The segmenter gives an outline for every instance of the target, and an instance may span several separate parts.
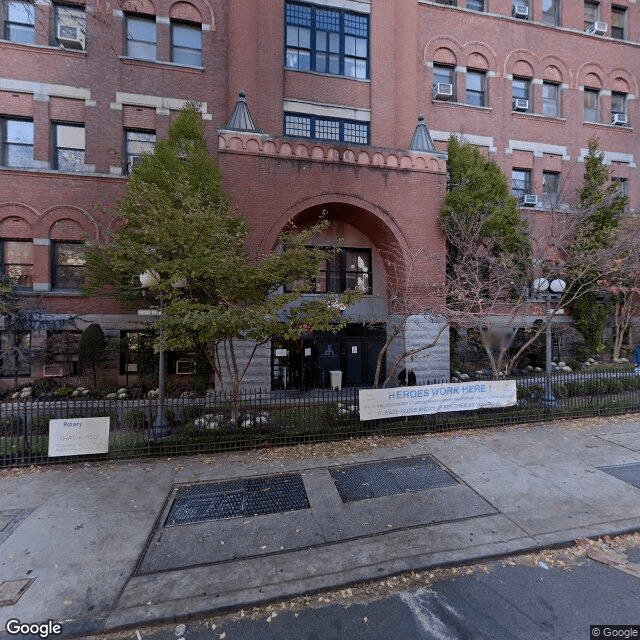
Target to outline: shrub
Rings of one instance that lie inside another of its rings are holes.
[[[71,395],[75,388],[67,386],[57,388],[54,392],[54,396],[57,398],[65,398]]]
[[[131,429],[142,428],[144,427],[145,413],[143,409],[131,409],[123,413],[122,419],[122,423],[124,427]]]
[[[45,414],[32,417],[30,427],[30,431],[32,435],[47,435],[49,427],[49,421],[53,419],[56,416]]]

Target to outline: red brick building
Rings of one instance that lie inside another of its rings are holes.
[[[495,158],[528,208],[542,217],[552,201],[571,201],[582,174],[581,164],[589,137],[597,136],[611,166],[637,207],[632,185],[636,175],[637,80],[634,73],[640,27],[635,4],[518,0],[467,0],[465,7],[414,0],[317,0],[310,2],[275,0],[149,0],[65,2],[2,0],[0,99],[0,234],[3,272],[17,279],[26,297],[47,312],[80,316],[79,328],[97,320],[112,337],[142,327],[139,317],[107,300],[82,297],[80,248],[84,239],[103,236],[112,220],[104,213],[123,191],[128,170],[167,132],[172,114],[190,100],[199,101],[211,152],[223,168],[228,195],[249,220],[255,251],[273,250],[279,233],[290,219],[304,223],[326,210],[332,223],[331,234],[342,239],[345,252],[321,274],[319,289],[339,290],[355,281],[367,291],[361,302],[346,312],[349,324],[340,337],[313,336],[297,345],[275,343],[259,358],[249,383],[276,387],[326,383],[328,370],[341,368],[346,384],[371,381],[373,361],[390,315],[391,273],[406,272],[417,249],[429,255],[428,267],[413,277],[414,284],[443,282],[445,246],[436,218],[446,187],[444,148],[450,133],[461,134]],[[448,375],[448,338],[444,335],[440,347],[412,365],[421,380]],[[405,338],[410,345],[436,330],[413,323]],[[23,374],[41,375],[43,367],[33,364]],[[432,138],[417,118],[423,113]],[[35,345],[43,335],[24,337]],[[121,362],[121,382],[129,365]]]

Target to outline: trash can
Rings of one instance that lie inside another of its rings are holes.
[[[333,370],[329,372],[330,374],[330,385],[332,390],[340,390],[342,386],[342,371],[337,370]]]

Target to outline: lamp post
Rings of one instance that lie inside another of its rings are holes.
[[[538,278],[533,283],[533,288],[534,292],[544,299],[546,304],[545,314],[546,318],[545,335],[545,347],[546,351],[545,362],[545,389],[542,404],[551,407],[555,406],[555,398],[553,393],[551,377],[552,345],[551,322],[552,316],[550,306],[552,300],[559,300],[566,288],[566,283],[561,279],[557,278],[550,281],[545,278]]]
[[[153,425],[148,434],[148,440],[155,440],[165,438],[171,434],[171,430],[165,415],[165,399],[166,381],[165,352],[163,348],[158,351],[159,361],[158,383],[157,414]],[[140,283],[143,290],[149,289],[159,282],[159,277],[158,273],[152,270],[147,270],[139,276]],[[163,303],[163,299],[160,295],[160,314],[162,313]],[[162,338],[162,328],[160,328],[160,334]]]

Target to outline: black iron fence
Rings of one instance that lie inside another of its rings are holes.
[[[545,376],[520,378],[516,381],[518,405],[497,409],[485,409],[361,422],[358,410],[358,389],[316,390],[303,393],[276,391],[246,392],[234,401],[228,397],[168,398],[160,408],[158,399],[18,400],[0,405],[0,467],[78,460],[135,458],[147,456],[186,455],[340,439],[370,435],[403,435],[468,428],[478,428],[584,416],[619,414],[640,411],[640,376],[632,372],[559,373],[552,376],[553,402],[549,401]],[[50,421],[64,419],[71,420],[92,417],[109,418],[108,453],[67,456],[49,456]],[[170,427],[169,436],[158,437],[158,414]],[[433,384],[450,382],[433,380]]]

